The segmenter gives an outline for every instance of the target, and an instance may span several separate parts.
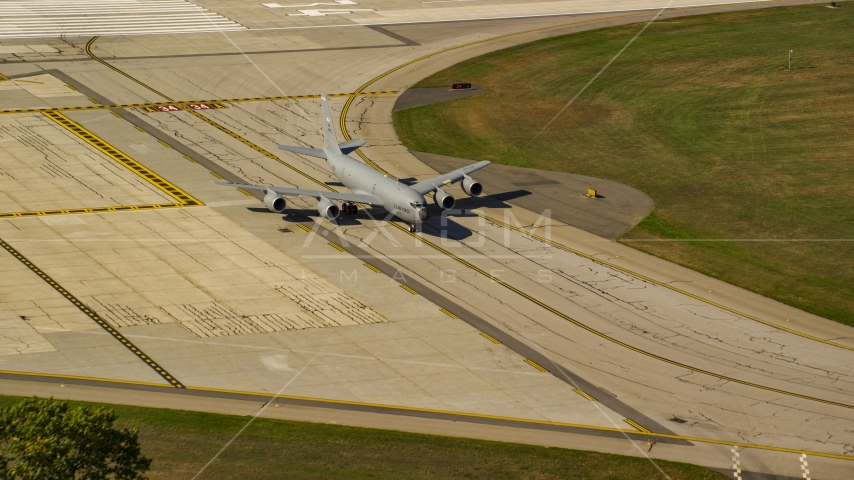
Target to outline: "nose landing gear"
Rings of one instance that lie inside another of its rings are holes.
[[[415,233],[416,231],[416,225],[415,223],[411,223],[409,226],[409,232],[411,233]]]

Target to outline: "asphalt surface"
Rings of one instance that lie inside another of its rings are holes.
[[[393,112],[406,109],[467,97],[476,95],[483,92],[482,88],[478,86],[473,86],[469,89],[462,89],[454,90],[446,87],[424,88],[408,89],[399,96],[393,107]]]
[[[456,190],[462,212],[433,212],[422,232],[412,235],[401,225],[376,221],[364,211],[335,223],[317,221],[312,199],[290,199],[287,215],[270,214],[252,195],[211,185],[213,178],[311,188],[341,188],[322,162],[276,151],[275,143],[318,145],[317,104],[305,94],[375,91],[383,94],[336,97],[333,109],[348,135],[368,139],[363,159],[398,178],[427,178],[468,160],[440,158],[420,160],[399,145],[390,122],[395,95],[433,72],[480,54],[549,36],[652,19],[658,4],[608,5],[629,11],[582,15],[603,5],[583,2],[546,2],[529,18],[471,20],[510,15],[531,5],[506,2],[429,6],[380,1],[324,16],[244,2],[206,5],[235,29],[226,35],[215,31],[178,34],[50,38],[48,28],[30,39],[1,40],[1,108],[4,177],[0,234],[10,254],[1,257],[0,363],[5,392],[251,415],[285,385],[279,417],[515,441],[686,461],[726,469],[733,467],[733,448],[741,449],[741,470],[797,477],[806,461],[816,477],[848,478],[852,469],[843,458],[854,440],[843,426],[850,424],[854,336],[848,329],[609,241],[640,218],[644,199],[614,182],[492,167],[477,174],[491,196],[468,200]],[[771,2],[666,11],[662,17],[811,2]],[[177,185],[206,205],[170,204]],[[561,210],[548,227],[538,224],[544,209]],[[192,106],[192,98],[219,101],[225,108]],[[675,441],[647,445],[643,439],[656,433]],[[587,187],[597,188],[601,198],[586,198]],[[187,388],[168,388],[170,378]],[[117,102],[112,115],[103,103]]]
[[[639,222],[652,210],[653,202],[651,198],[635,188],[610,180],[580,175],[495,164],[476,173],[475,177],[486,186],[486,203],[476,200],[463,199],[458,206],[466,208],[472,203],[487,205],[495,208],[504,202],[535,212],[548,212],[553,219],[609,240],[615,240]],[[471,160],[413,151],[413,155],[425,164],[438,171],[450,171],[476,162]],[[596,190],[596,197],[588,196],[589,188]]]

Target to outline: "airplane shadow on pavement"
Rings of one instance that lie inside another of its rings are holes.
[[[469,197],[458,199],[454,208],[443,214],[439,207],[430,203],[430,216],[421,229],[421,233],[426,237],[443,238],[449,238],[461,240],[471,237],[474,232],[454,221],[454,218],[477,216],[469,211],[482,207],[493,208],[512,208],[505,202],[532,194],[526,190],[517,190],[480,197]],[[370,229],[370,222],[387,220],[389,216],[382,208],[372,208],[367,211],[361,209],[357,215],[341,214],[334,222],[340,227],[346,227],[360,225]],[[312,209],[294,209],[285,213],[282,218],[286,223],[314,223],[317,212]],[[279,215],[263,207],[248,207],[247,210],[256,213],[270,213]]]

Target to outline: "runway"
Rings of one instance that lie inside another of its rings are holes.
[[[407,429],[532,442],[528,429],[546,429],[551,433],[535,443],[582,447],[586,430],[609,434],[594,443],[599,450],[641,455],[627,439],[660,438],[651,455],[723,468],[731,465],[731,448],[757,445],[741,454],[744,470],[800,477],[799,454],[808,452],[814,474],[841,479],[851,472],[852,376],[854,344],[850,328],[810,315],[514,206],[465,203],[465,210],[433,219],[416,235],[370,210],[332,224],[317,219],[310,200],[291,200],[289,216],[270,214],[249,193],[210,185],[214,178],[309,188],[341,189],[324,164],[275,149],[275,143],[318,145],[316,91],[333,92],[342,136],[368,139],[358,156],[396,178],[426,178],[435,174],[399,144],[389,120],[396,96],[421,77],[470,57],[551,35],[651,19],[646,11],[556,17],[576,2],[541,2],[536,18],[462,22],[488,7],[499,16],[522,7],[505,1],[451,8],[424,6],[388,13],[382,31],[363,26],[386,7],[380,2],[368,12],[298,17],[301,39],[283,31],[276,45],[265,43],[276,19],[253,17],[257,5],[198,5],[248,28],[248,32],[87,38],[68,41],[66,54],[39,54],[45,65],[23,53],[0,66],[0,134],[5,154],[0,203],[0,237],[9,255],[0,260],[3,271],[0,361],[6,384],[44,393],[46,373],[53,393],[65,395],[56,382],[78,382],[73,398],[95,398],[108,383],[120,402],[133,402],[109,381],[154,385],[144,404],[186,408],[191,403],[167,401],[156,389],[171,388],[267,400],[300,370],[304,371],[281,397],[330,401],[306,416],[376,426],[387,416],[415,415]],[[743,5],[674,10],[665,17],[748,6]],[[235,45],[262,45],[270,53],[240,54]],[[344,17],[351,21],[338,37],[329,33]],[[205,409],[225,412],[236,404],[219,403]],[[459,414],[463,426],[455,431],[449,418]]]

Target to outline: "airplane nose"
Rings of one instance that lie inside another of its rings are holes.
[[[429,216],[429,212],[427,208],[422,207],[418,209],[419,216],[422,221],[423,221],[427,220]]]

